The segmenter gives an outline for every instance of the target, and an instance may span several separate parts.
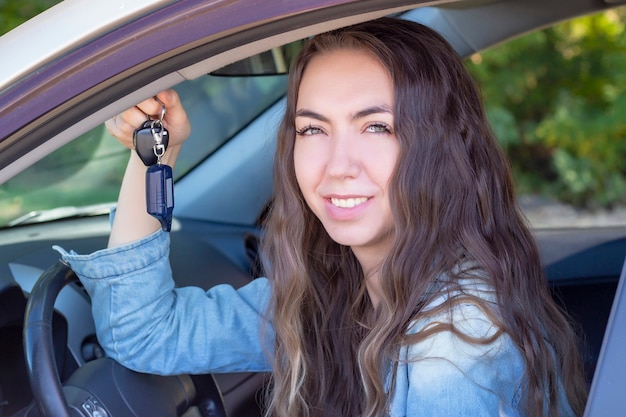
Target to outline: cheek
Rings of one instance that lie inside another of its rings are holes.
[[[394,174],[399,158],[400,148],[394,144],[383,148],[379,148],[374,152],[370,152],[369,157],[368,165],[370,168],[370,173],[378,184],[388,190],[389,185]]]
[[[306,190],[310,175],[311,167],[307,163],[306,157],[306,153],[302,147],[298,145],[297,139],[294,147],[293,158],[296,180],[301,191],[306,198]]]

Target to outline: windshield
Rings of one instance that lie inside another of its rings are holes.
[[[0,186],[0,228],[21,224],[74,216],[100,214],[106,212],[116,202],[129,151],[110,136],[102,124],[81,136],[49,155]],[[174,173],[175,179],[179,179],[219,148],[259,115],[283,96],[286,90],[286,75],[233,77],[207,76],[185,82],[175,87],[187,111],[193,127],[192,133],[178,159]]]

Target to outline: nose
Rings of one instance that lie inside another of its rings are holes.
[[[349,134],[341,134],[339,135],[334,135],[330,142],[328,150],[328,157],[327,161],[326,172],[329,177],[337,179],[352,178],[357,177],[360,171],[359,152],[358,145]]]

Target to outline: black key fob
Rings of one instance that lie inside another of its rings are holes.
[[[151,166],[157,164],[158,161],[157,152],[160,152],[161,157],[164,154],[169,142],[169,136],[168,132],[158,120],[147,120],[142,126],[134,131],[133,138],[133,143],[135,150],[145,166]],[[155,146],[157,146],[157,140],[159,141],[162,147],[155,152]]]
[[[147,212],[154,217],[158,219],[161,224],[163,230],[167,232],[171,231],[172,218],[174,206],[173,183],[173,178],[171,166],[161,164],[157,164],[149,167],[146,172],[146,198]]]

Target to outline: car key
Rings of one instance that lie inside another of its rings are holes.
[[[163,156],[167,148],[169,141],[169,134],[160,120],[147,120],[133,133],[133,143],[135,150],[145,166],[151,166],[156,164],[159,156]]]
[[[171,229],[173,209],[174,207],[173,182],[172,170],[170,166],[158,163],[149,167],[146,172],[146,195],[147,213],[159,220],[164,231],[169,232]]]
[[[163,230],[169,232],[171,227],[174,204],[173,185],[173,175],[171,167],[160,162],[166,151],[169,140],[169,135],[163,124],[163,120],[166,110],[164,104],[154,97],[161,105],[161,114],[158,120],[147,120],[133,133],[133,142],[135,150],[142,161],[148,168],[146,172],[146,208],[148,213],[159,221]]]

